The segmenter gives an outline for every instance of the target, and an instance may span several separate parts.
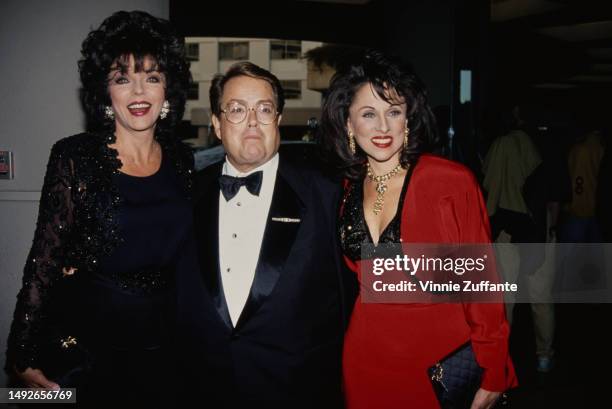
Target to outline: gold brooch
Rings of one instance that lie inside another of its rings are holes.
[[[60,340],[62,348],[66,349],[77,344],[77,341],[75,337],[69,336],[67,338],[63,339]]]

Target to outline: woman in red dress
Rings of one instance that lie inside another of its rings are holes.
[[[360,267],[363,244],[397,243],[490,243],[490,234],[486,209],[476,179],[465,166],[427,153],[435,144],[435,123],[422,83],[409,69],[377,52],[370,51],[358,62],[338,72],[332,81],[323,109],[321,132],[334,149],[345,174],[345,195],[340,218],[340,237],[346,261],[361,281]],[[471,408],[492,408],[502,392],[517,384],[508,350],[509,328],[502,303],[415,303],[362,303],[362,293],[356,301],[345,340],[343,365],[346,401],[348,409],[440,408],[427,369],[470,341],[477,363],[484,371]]]

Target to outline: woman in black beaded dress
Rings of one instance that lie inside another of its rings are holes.
[[[170,324],[174,270],[191,228],[191,207],[189,199],[193,158],[188,148],[175,139],[172,130],[182,116],[190,77],[189,66],[184,57],[184,44],[173,32],[168,22],[143,12],[116,12],[89,34],[83,44],[79,69],[83,87],[83,99],[92,131],[62,139],[53,146],[45,176],[33,245],[28,257],[9,338],[6,369],[26,386],[53,389],[78,386],[78,401],[123,400],[155,400],[160,387],[167,386],[171,375],[167,331]]]

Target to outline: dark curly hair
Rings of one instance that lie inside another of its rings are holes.
[[[328,91],[323,104],[319,136],[328,157],[333,157],[346,178],[354,180],[362,178],[365,173],[366,154],[357,145],[357,152],[353,155],[350,150],[348,140],[347,122],[349,115],[349,108],[357,91],[365,84],[371,84],[376,93],[384,100],[394,104],[388,91],[393,90],[407,103],[407,116],[410,129],[409,145],[401,152],[400,161],[404,167],[415,162],[422,153],[432,151],[438,144],[437,129],[433,113],[428,103],[426,90],[423,83],[414,73],[411,67],[400,63],[397,59],[387,56],[376,50],[367,50],[354,60],[341,67],[332,78]]]
[[[87,116],[89,130],[97,131],[108,131],[113,129],[115,121],[105,118],[104,107],[111,104],[108,88],[108,76],[112,65],[116,64],[124,72],[128,70],[129,57],[134,56],[136,72],[143,70],[146,58],[151,58],[156,65],[156,69],[166,77],[165,96],[170,105],[170,111],[165,119],[159,119],[156,128],[157,136],[164,135],[174,128],[182,118],[184,112],[187,89],[191,80],[189,65],[185,57],[184,39],[176,34],[167,20],[154,17],[142,11],[119,11],[104,20],[99,28],[90,32],[82,45],[82,58],[78,64],[83,89],[81,97]]]
[[[269,71],[247,61],[234,63],[225,74],[219,74],[215,75],[212,81],[209,93],[211,110],[214,115],[218,117],[221,115],[221,106],[220,106],[224,88],[227,82],[233,78],[244,76],[265,81],[271,86],[276,100],[276,108],[278,113],[282,114],[285,102],[284,91],[278,78]]]

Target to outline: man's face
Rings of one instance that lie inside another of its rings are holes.
[[[233,123],[228,120],[226,113],[221,113],[219,117],[213,114],[212,121],[217,137],[222,141],[229,161],[235,168],[244,173],[262,165],[271,159],[278,150],[280,142],[279,124],[281,119],[279,114],[270,124],[263,124],[258,121],[255,108],[273,105],[276,111],[276,102],[272,88],[268,82],[246,76],[240,76],[231,79],[225,84],[221,101],[221,110],[227,110],[238,103],[247,108],[246,118],[238,123]]]

